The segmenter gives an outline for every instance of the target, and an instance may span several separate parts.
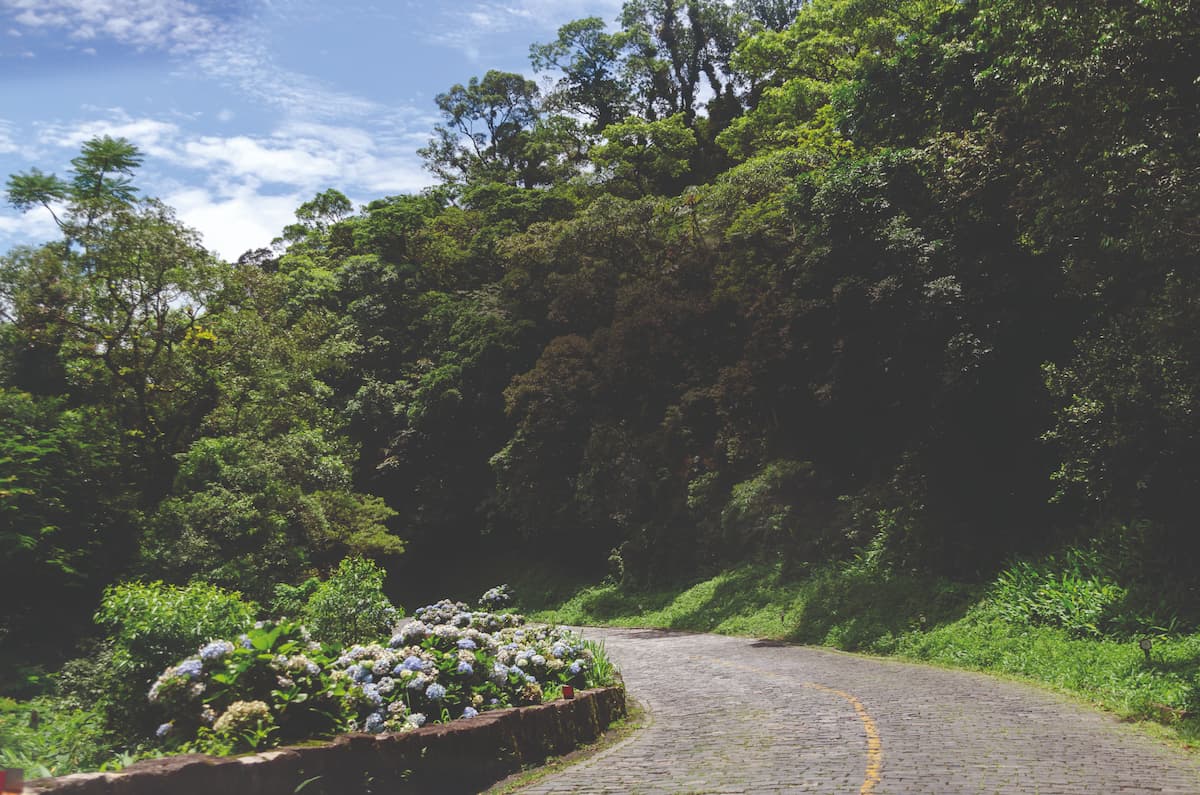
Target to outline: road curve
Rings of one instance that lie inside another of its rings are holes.
[[[581,763],[520,790],[526,795],[558,793],[805,793],[875,795],[898,793],[1017,795],[1162,793],[1200,795],[1200,762],[1084,705],[1038,688],[983,675],[740,638],[646,630],[585,629],[584,636],[602,639],[623,673],[630,694],[647,708],[649,724],[625,741]]]

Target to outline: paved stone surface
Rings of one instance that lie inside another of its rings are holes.
[[[1200,762],[1086,706],[1034,687],[975,674],[730,637],[637,630],[584,630],[585,637],[602,638],[624,675],[628,690],[648,710],[648,725],[627,740],[586,761],[522,790],[527,795],[558,793],[821,793],[1021,795],[1200,794]]]

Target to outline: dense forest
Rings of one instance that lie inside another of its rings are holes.
[[[461,566],[503,555],[532,565],[568,566],[633,587],[707,574],[741,561],[776,561],[795,578],[821,563],[871,554],[887,568],[977,582],[1011,559],[1082,541],[1116,545],[1133,575],[1156,584],[1186,620],[1200,559],[1193,509],[1200,477],[1200,9],[1190,0],[628,0],[615,27],[598,18],[576,20],[530,50],[532,70],[548,80],[492,70],[436,97],[442,120],[422,154],[437,186],[355,207],[335,186],[304,203],[273,245],[222,263],[163,205],[136,189],[142,153],[125,139],[93,138],[61,177],[32,170],[9,177],[6,198],[19,209],[53,213],[62,237],[0,257],[0,556],[5,574],[0,659],[62,661],[89,632],[104,589],[121,581],[205,582],[263,601],[358,554],[385,562],[394,579],[449,584]]]

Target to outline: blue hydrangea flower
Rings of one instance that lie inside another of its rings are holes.
[[[384,730],[385,718],[380,712],[373,712],[367,716],[364,727],[366,732],[373,733],[379,733]]]
[[[464,718],[472,718],[478,716],[478,711],[472,707],[469,706],[465,708],[461,717]]]
[[[201,660],[192,658],[184,661],[177,666],[176,671],[178,675],[186,676],[192,679],[198,678],[201,674],[203,670],[203,665]]]
[[[568,669],[570,673],[574,676],[579,675],[582,671],[582,664],[577,660],[570,665]]]
[[[551,654],[556,657],[564,657],[568,651],[568,647],[560,641],[554,644],[551,649]]]
[[[436,683],[434,683],[429,685],[425,692],[426,697],[433,701],[438,701],[445,697],[446,693],[445,687]]]
[[[425,663],[418,657],[410,655],[401,663],[401,668],[413,671],[421,671],[424,669]]]
[[[381,705],[383,700],[378,688],[375,684],[368,683],[362,685],[360,689],[364,696],[375,705],[377,706]]]
[[[173,722],[168,722],[160,725],[156,731],[156,736],[161,739],[165,737],[173,728]]]
[[[422,726],[426,723],[426,716],[422,713],[412,713],[407,717],[406,722],[418,728]]]
[[[346,672],[355,681],[361,683],[369,683],[373,681],[373,677],[371,671],[364,666],[356,664],[349,667]]]
[[[242,633],[238,638],[238,643],[242,648],[249,649],[253,649],[253,644],[248,634]]]
[[[476,643],[470,638],[464,638],[457,641],[457,646],[459,649],[470,650],[475,650],[477,647]]]
[[[461,661],[457,667],[457,673],[463,675],[471,675],[474,673],[472,665],[465,661]]]
[[[215,662],[220,660],[235,649],[233,644],[228,641],[222,640],[218,640],[208,643],[199,650],[199,655],[202,661],[207,662]]]

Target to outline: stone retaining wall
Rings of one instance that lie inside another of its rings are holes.
[[[402,734],[376,735],[358,733],[342,735],[327,743],[287,747],[242,757],[217,757],[195,754],[139,762],[118,773],[79,774],[30,782],[25,792],[82,795],[294,795],[345,795],[374,792],[472,793],[478,791],[526,765],[569,752],[582,743],[594,740],[616,719],[627,714],[623,687],[578,691],[575,699],[484,713],[475,718],[433,725]]]

